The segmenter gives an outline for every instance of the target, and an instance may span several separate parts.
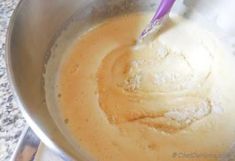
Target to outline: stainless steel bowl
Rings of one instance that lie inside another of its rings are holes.
[[[121,14],[143,10],[152,10],[157,7],[158,1],[154,0],[21,0],[14,13],[11,19],[7,39],[7,61],[9,78],[17,100],[26,119],[31,127],[46,145],[65,157],[70,156],[76,160],[86,160],[84,154],[75,150],[64,135],[59,130],[50,114],[46,104],[44,86],[43,76],[45,64],[49,56],[48,50],[64,28],[72,21],[76,21],[81,27],[81,31],[96,23],[102,21],[107,18]],[[233,12],[231,8],[232,15],[228,10],[228,6],[234,6],[234,0],[228,0],[223,1],[215,0],[208,1],[198,0],[178,0],[174,10],[179,13],[188,18],[193,17],[194,11],[200,13],[202,22],[211,22],[223,29],[222,33],[229,33],[231,39],[234,37],[233,24],[228,21],[225,21],[225,17],[230,16],[232,20]],[[220,25],[219,19],[223,22]]]

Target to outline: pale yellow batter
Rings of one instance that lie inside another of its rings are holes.
[[[235,72],[235,57],[230,53],[226,52],[220,42],[211,34],[191,22],[173,15],[153,42],[135,46],[135,41],[141,31],[147,23],[149,16],[142,14],[132,14],[126,16],[110,19],[81,36],[70,48],[61,65],[57,82],[58,86],[56,93],[60,93],[58,100],[59,108],[72,135],[76,140],[91,156],[99,161],[176,161],[183,160],[212,161],[219,160],[220,155],[228,152],[235,141]]]

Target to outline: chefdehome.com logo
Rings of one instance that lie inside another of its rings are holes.
[[[219,161],[235,161],[235,144],[233,144],[230,149],[226,152],[222,154],[214,153],[215,154],[211,153],[205,153],[201,152],[203,153],[193,152],[176,152],[172,153],[172,158],[183,160],[190,161],[190,159],[195,160],[200,159],[204,159],[210,161],[208,160],[213,160],[215,159]]]
[[[223,158],[223,155],[221,154],[204,153],[191,152],[174,152],[172,155],[173,158],[180,159],[186,159],[184,160],[191,159],[218,159]]]

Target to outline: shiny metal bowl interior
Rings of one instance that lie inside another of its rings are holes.
[[[49,56],[50,56],[48,50],[59,35],[60,31],[68,25],[72,21],[77,21],[81,33],[89,27],[102,21],[106,18],[137,11],[150,10],[154,10],[160,1],[152,0],[71,0],[67,1],[63,0],[21,0],[12,17],[8,31],[7,48],[7,53],[8,73],[16,97],[24,115],[29,124],[45,144],[57,152],[63,155],[67,154],[78,160],[85,160],[85,156],[75,150],[64,135],[60,131],[53,120],[46,105],[43,81],[43,76],[45,64]],[[216,7],[217,6],[222,9],[220,4],[218,6],[219,0],[211,0],[209,4],[205,1],[196,0],[178,0],[177,3],[181,3],[186,5],[184,10],[178,8],[174,9],[182,13],[186,17],[190,16],[192,8],[205,15],[201,16],[215,22],[219,18],[217,17],[214,21],[213,17],[217,12],[224,16]],[[228,2],[231,4],[233,0],[227,0],[222,2],[224,3]],[[230,34],[235,32],[228,30]],[[230,25],[230,29],[235,29]]]

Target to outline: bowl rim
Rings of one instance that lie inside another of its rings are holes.
[[[30,114],[28,112],[25,107],[26,106],[23,102],[21,97],[20,96],[18,87],[16,86],[16,82],[15,77],[13,73],[13,68],[11,60],[12,60],[11,43],[12,38],[13,36],[12,32],[15,25],[15,21],[18,14],[23,4],[27,0],[19,0],[19,1],[14,10],[10,18],[10,19],[7,30],[5,44],[6,44],[5,49],[6,72],[11,91],[12,91],[13,95],[22,114],[27,123],[30,127],[45,145],[50,149],[59,155],[63,158],[70,158],[67,153],[60,148],[57,144],[48,137],[44,131],[40,129],[40,128],[37,124],[32,118]]]

